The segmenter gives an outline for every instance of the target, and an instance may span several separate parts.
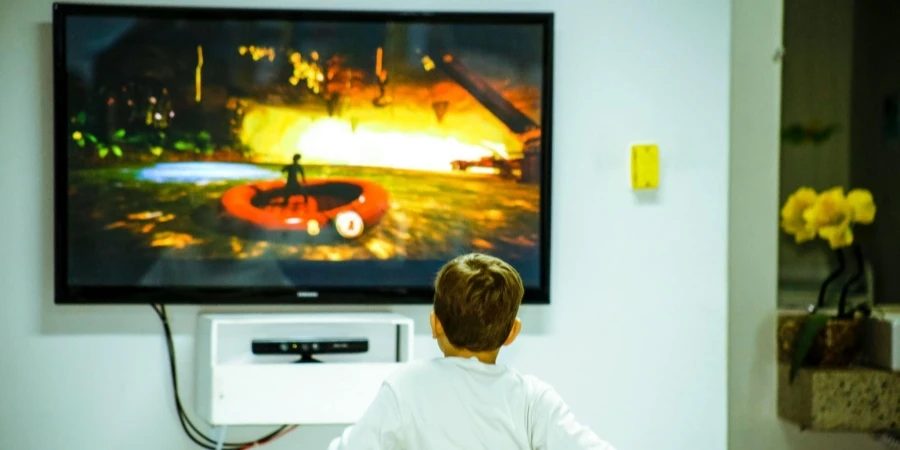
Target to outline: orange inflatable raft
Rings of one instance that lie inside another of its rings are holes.
[[[226,191],[221,200],[224,211],[234,218],[266,230],[302,232],[314,236],[331,227],[342,237],[352,239],[359,237],[363,232],[379,223],[388,209],[388,193],[381,185],[370,181],[355,179],[329,179],[309,179],[304,186],[289,192],[285,189],[286,185],[284,180],[263,181],[235,187]]]

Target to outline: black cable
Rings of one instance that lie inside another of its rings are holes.
[[[175,404],[180,423],[186,435],[197,445],[210,450],[216,450],[211,444],[216,443],[212,439],[200,432],[190,419],[186,415],[180,400],[177,379],[177,374],[174,349],[174,343],[172,337],[171,330],[168,324],[167,314],[163,308],[153,305],[155,311],[163,324],[169,358],[171,375],[172,379]],[[188,425],[201,438],[207,441],[206,443],[202,442],[188,430]],[[236,449],[237,447],[228,446],[229,450]]]
[[[179,420],[186,435],[197,445],[207,449],[213,450],[217,447],[211,446],[218,442],[206,435],[198,429],[190,419],[186,412],[180,399],[177,377],[177,367],[173,336],[169,323],[167,313],[163,305],[151,305],[162,323],[168,351],[169,362],[173,388],[174,400]],[[283,425],[274,431],[254,441],[242,442],[225,442],[222,449],[234,450],[253,445],[257,445],[266,443],[277,436],[289,426]],[[192,430],[199,438],[194,436],[191,432]],[[207,442],[199,441],[201,439]]]
[[[199,430],[190,419],[186,412],[180,399],[177,380],[177,368],[173,337],[168,321],[168,317],[164,306],[153,306],[163,324],[170,358],[170,366],[175,397],[176,407],[182,427],[187,435],[197,444],[205,448],[215,449],[209,445],[217,442]],[[224,443],[223,448],[236,449],[252,445],[262,444],[269,441],[283,431],[288,426],[283,426],[271,433],[258,439],[259,440],[244,442]],[[208,442],[206,443],[199,442],[188,430],[188,427],[202,439]]]
[[[159,314],[164,326],[170,357],[170,366],[172,373],[173,385],[175,394],[176,406],[183,428],[186,423],[197,434],[203,439],[213,445],[217,442],[200,431],[190,419],[180,400],[180,396],[178,393],[176,362],[174,344],[171,329],[168,322],[168,317],[164,306],[160,305]],[[267,442],[275,437],[287,428],[286,424],[272,432],[254,441],[226,443],[222,447],[232,447],[241,448],[252,445],[259,445]]]

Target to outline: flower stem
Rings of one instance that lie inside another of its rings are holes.
[[[842,249],[834,250],[838,260],[838,268],[835,270],[825,279],[820,288],[816,309],[824,308],[825,296],[829,285],[833,282],[844,272],[846,267],[845,258]]]
[[[852,277],[846,281],[842,288],[838,308],[838,318],[844,318],[848,315],[846,309],[847,298],[850,287],[863,275],[864,269],[864,262],[861,247],[856,244],[852,246],[856,265],[856,270]]]

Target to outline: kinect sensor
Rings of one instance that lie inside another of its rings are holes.
[[[260,339],[252,341],[252,352],[256,355],[298,355],[302,358],[296,362],[320,362],[312,357],[313,355],[330,354],[343,354],[364,353],[368,352],[369,343],[367,339],[341,339],[337,340],[327,339]]]

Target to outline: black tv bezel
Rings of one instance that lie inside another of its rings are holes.
[[[552,149],[554,16],[553,12],[532,12],[518,13],[500,12],[400,11],[230,8],[106,5],[67,3],[54,3],[52,15],[53,63],[54,214],[54,304],[104,304],[267,305],[288,304],[321,305],[407,305],[432,303],[434,291],[431,287],[364,287],[356,288],[334,287],[211,287],[71,286],[68,279],[68,236],[67,232],[68,202],[67,114],[65,106],[68,98],[66,58],[66,18],[73,16],[138,16],[150,18],[225,20],[287,20],[377,22],[416,22],[533,24],[542,26],[544,31],[544,65],[541,120],[542,128],[540,208],[540,286],[526,289],[523,304],[550,304],[550,250]]]

